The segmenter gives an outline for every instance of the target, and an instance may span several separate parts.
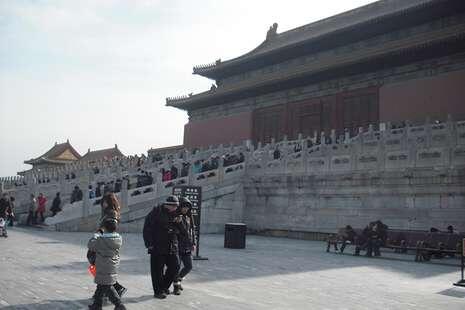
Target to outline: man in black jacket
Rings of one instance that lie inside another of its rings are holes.
[[[192,214],[192,203],[188,198],[182,197],[178,200],[180,200],[181,226],[181,230],[180,234],[178,238],[179,247],[179,258],[183,265],[183,267],[177,276],[173,286],[174,287],[173,294],[180,295],[182,288],[181,282],[186,275],[192,270],[192,258],[191,254],[194,249],[196,243],[194,220]]]
[[[169,196],[162,205],[154,207],[152,211],[146,216],[143,231],[143,236],[145,244],[151,257],[151,274],[154,293],[155,298],[164,299],[169,292],[169,288],[177,275],[179,271],[178,246],[178,235],[181,229],[180,224],[181,219],[176,212],[180,203],[176,196]],[[165,265],[167,267],[164,274],[163,271]]]

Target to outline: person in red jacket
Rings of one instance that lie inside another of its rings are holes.
[[[46,210],[46,204],[47,200],[45,196],[41,193],[40,193],[37,200],[38,206],[38,207],[35,214],[35,217],[38,221],[38,216],[39,214],[41,218],[41,222],[43,223],[45,219],[44,217],[44,213]]]

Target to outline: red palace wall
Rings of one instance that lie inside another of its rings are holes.
[[[405,81],[406,82],[385,85],[380,88],[379,93],[380,122],[410,120],[408,121],[419,122],[425,121],[428,116],[433,120],[437,119],[444,120],[447,118],[447,114],[451,114],[454,120],[465,120],[465,70],[462,70],[427,78]]]
[[[209,119],[200,121],[191,121],[184,126],[184,146],[188,148],[201,147],[207,147],[210,145],[229,144],[231,142],[238,144],[248,139],[252,139],[252,112],[245,112],[240,114],[213,119]]]
[[[318,132],[336,129],[340,132],[345,128],[355,129],[359,126],[366,126],[380,122],[394,122],[407,120],[417,123],[425,122],[426,118],[445,120],[450,113],[455,120],[465,120],[465,70],[461,70],[426,78],[422,78],[384,85],[380,87],[372,87],[342,92],[331,96],[312,98],[302,101],[258,109],[253,112],[247,112],[225,117],[208,119],[200,121],[191,121],[184,126],[184,146],[190,148],[233,143],[237,144],[247,139],[251,139],[255,141],[269,142],[273,136],[280,140],[285,133],[290,139],[295,139],[298,133],[311,136],[314,130]]]

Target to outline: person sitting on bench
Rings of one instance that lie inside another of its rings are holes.
[[[354,229],[349,225],[347,225],[341,235],[341,239],[342,243],[340,251],[341,255],[343,253],[345,248],[347,244],[355,244],[355,243],[357,236],[357,235]]]
[[[373,249],[376,256],[380,256],[379,250],[380,244],[380,238],[376,229],[376,222],[372,222],[364,228],[362,235],[356,247],[354,255],[360,255],[360,250],[366,249],[366,253],[365,256],[369,257],[373,257]]]
[[[380,247],[385,245],[387,240],[387,232],[388,226],[383,223],[379,220],[377,222],[376,220],[374,227],[373,226],[374,234],[372,234],[372,247],[375,256],[380,256]]]

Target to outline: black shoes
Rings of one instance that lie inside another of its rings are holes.
[[[126,307],[122,304],[115,306],[114,310],[126,310]]]
[[[154,294],[154,298],[163,299],[164,299],[168,296],[163,292],[159,293],[156,293]]]
[[[176,295],[181,295],[181,291],[182,289],[180,285],[174,285],[174,286],[173,294]]]
[[[127,292],[127,289],[124,287],[120,287],[122,288],[117,290],[117,294],[121,297]]]

